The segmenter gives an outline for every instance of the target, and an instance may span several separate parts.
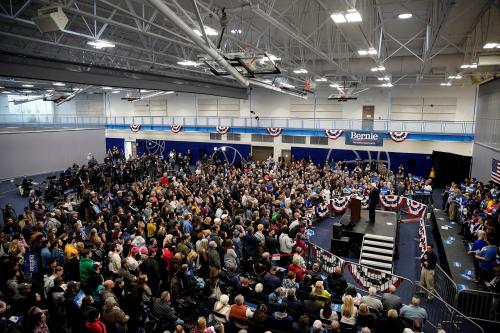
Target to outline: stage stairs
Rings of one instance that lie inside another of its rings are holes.
[[[364,234],[359,263],[383,272],[393,274],[393,258],[395,245],[395,241],[394,237],[371,234]]]

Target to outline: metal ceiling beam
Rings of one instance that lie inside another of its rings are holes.
[[[342,74],[351,75],[348,71],[344,70],[337,62],[330,58],[327,54],[320,50],[316,48],[302,37],[298,35],[289,28],[265,12],[257,6],[253,5],[255,6],[251,6],[253,12],[263,19],[271,24],[308,49],[308,51],[315,53],[316,55],[334,65]]]
[[[249,87],[249,81],[242,75],[232,66],[228,62],[220,53],[204,43],[203,39],[202,39],[180,18],[161,0],[147,0],[151,5],[167,17],[177,26],[187,34],[193,41],[197,45],[205,51],[211,57],[227,70],[233,78],[235,78],[238,83],[245,87]]]
[[[49,60],[20,59],[15,56],[6,56],[0,55],[0,76],[35,79],[92,85],[99,86],[105,86],[140,89],[171,91],[221,96],[233,98],[244,99],[248,98],[247,90],[243,88],[221,84],[210,83],[204,81],[144,73],[139,72],[90,66],[87,64],[77,64],[69,63],[65,67],[64,62],[53,63]]]

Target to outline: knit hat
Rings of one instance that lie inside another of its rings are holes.
[[[319,331],[322,327],[322,322],[319,320],[315,320],[313,323],[313,330]]]
[[[142,255],[148,255],[148,251],[149,252],[147,247],[142,247],[139,249],[139,253]]]
[[[139,253],[139,248],[135,246],[133,246],[130,250],[130,251],[132,254],[136,254]]]

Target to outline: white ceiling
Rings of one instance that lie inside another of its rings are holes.
[[[219,31],[219,36],[209,37],[216,46],[221,32],[219,17],[224,7],[230,21],[221,42],[221,52],[252,50],[270,53],[281,58],[278,64],[284,77],[294,84],[302,84],[305,80],[325,76],[330,81],[323,84],[346,80],[358,82],[360,88],[380,85],[377,77],[389,75],[393,83],[402,85],[427,84],[439,84],[450,74],[462,71],[465,78],[476,72],[497,72],[498,66],[463,71],[459,68],[461,64],[477,61],[480,55],[500,54],[497,50],[483,50],[483,44],[494,39],[500,43],[500,21],[498,0],[287,0],[170,0],[164,2],[191,28],[199,28],[196,7],[203,23]],[[184,59],[196,60],[198,55],[204,53],[187,35],[147,1],[131,0],[70,0],[58,1],[70,20],[64,32],[41,33],[31,20],[38,9],[55,1],[1,1],[0,12],[0,57],[20,57],[17,61],[59,61],[55,66],[65,69],[64,63],[91,65],[104,69],[125,70],[129,73],[140,72],[189,80],[194,79],[213,84],[223,83],[238,87],[238,82],[225,78],[215,77],[204,65],[195,68],[181,66],[176,63]],[[329,15],[334,12],[344,11],[355,7],[363,17],[362,23],[335,24]],[[111,41],[116,44],[115,48],[96,50],[88,46],[86,42],[97,38]],[[359,56],[356,51],[371,47],[380,50],[376,56]],[[403,20],[396,18],[400,13],[413,13],[413,18]],[[386,70],[382,72],[371,72],[370,67],[384,65]],[[307,68],[308,74],[294,74],[293,69]],[[241,30],[241,34],[232,34],[229,30]],[[67,81],[72,82],[70,72],[69,68]]]

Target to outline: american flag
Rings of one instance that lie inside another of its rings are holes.
[[[495,159],[492,159],[492,163],[491,180],[494,182],[498,184],[500,184],[500,161]]]

